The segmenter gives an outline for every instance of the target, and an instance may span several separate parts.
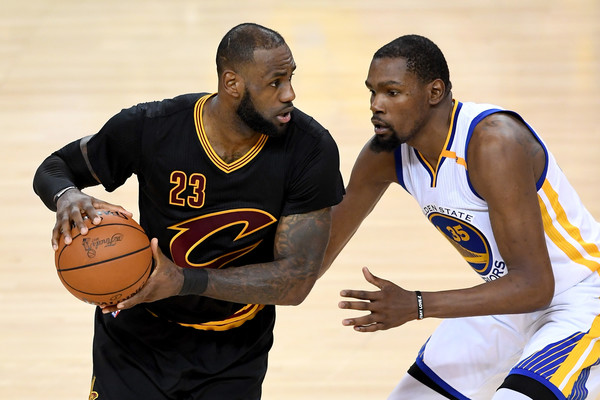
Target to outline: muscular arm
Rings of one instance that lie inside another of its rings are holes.
[[[394,156],[390,153],[376,153],[369,148],[369,143],[363,148],[354,165],[344,198],[341,203],[333,207],[332,214],[332,225],[330,238],[323,264],[318,275],[323,275],[355,233],[364,219],[368,216],[392,182],[396,180],[394,165]]]
[[[423,297],[427,316],[438,317],[452,317],[530,312],[546,306],[551,300],[554,290],[554,279],[545,240],[542,220],[537,196],[536,183],[544,168],[545,156],[541,147],[523,123],[506,114],[493,114],[482,121],[476,129],[468,151],[469,172],[473,186],[488,204],[491,223],[499,250],[508,268],[508,274],[497,280],[467,289],[453,291],[425,293]]]
[[[328,241],[331,218],[331,208],[325,208],[317,211],[283,217],[279,223],[276,235],[274,249],[275,260],[271,262],[221,270],[208,270],[208,286],[202,295],[218,299],[242,303],[293,305],[300,304],[306,297],[316,281]]]
[[[95,225],[101,222],[96,210],[101,208],[131,214],[120,206],[114,205],[84,194],[79,189],[100,184],[99,180],[91,168],[87,155],[87,143],[92,136],[88,136],[68,144],[45,159],[35,173],[33,184],[34,190],[49,209],[56,212],[56,222],[52,232],[51,242],[55,251],[58,247],[59,237],[65,235],[65,243],[69,244],[71,240],[71,227],[76,225],[82,234],[87,234],[87,228],[83,220],[84,215],[90,218]],[[63,193],[60,198],[56,198],[57,193]],[[68,187],[74,188],[64,191]]]
[[[312,212],[286,216],[279,221],[274,244],[274,261],[270,262],[223,269],[187,269],[184,277],[184,269],[177,266],[159,250],[156,238],[152,240],[152,248],[156,264],[153,273],[141,291],[134,296],[114,306],[103,309],[105,313],[128,308],[140,303],[150,302],[177,295],[186,294],[200,295],[217,299],[244,304],[298,305],[304,300],[314,285],[322,262],[328,240],[331,223],[331,208],[326,208]]]
[[[463,289],[422,293],[425,317],[450,318],[485,315],[523,313],[537,310],[550,303],[554,290],[554,279],[545,240],[543,225],[537,196],[536,183],[542,173],[545,163],[545,155],[541,147],[523,123],[506,114],[494,114],[484,119],[475,129],[468,151],[468,168],[473,187],[488,203],[490,219],[497,245],[508,268],[508,274],[494,281]],[[362,332],[370,332],[392,328],[417,318],[417,304],[415,293],[386,280],[373,275],[366,267],[363,272],[367,281],[380,289],[375,291],[355,290],[343,290],[342,296],[361,300],[340,302],[340,308],[370,311],[367,315],[345,319],[342,323]]]

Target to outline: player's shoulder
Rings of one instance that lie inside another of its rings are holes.
[[[470,136],[472,132],[477,132],[477,136],[492,135],[500,135],[506,138],[513,136],[529,136],[533,130],[517,112],[510,110],[494,104],[465,102],[459,104],[460,109],[459,124],[462,119],[463,125],[469,128],[467,132]]]
[[[296,131],[298,133],[305,134],[316,138],[320,138],[324,135],[328,136],[329,134],[328,130],[317,121],[316,119],[297,108],[292,111],[292,131]]]
[[[337,150],[337,145],[329,131],[314,118],[297,108],[292,111],[292,118],[288,132],[285,140],[292,143],[298,143],[301,147],[308,148],[315,147],[328,148]]]
[[[159,101],[155,101],[140,103],[131,108],[134,111],[141,112],[148,118],[157,118],[166,117],[183,111],[185,112],[193,108],[199,99],[210,94],[203,92],[193,93],[184,94],[171,98],[164,99]]]
[[[504,107],[492,103],[474,102],[459,102],[458,105],[461,113],[478,114],[489,110],[498,112],[499,111],[505,111]]]

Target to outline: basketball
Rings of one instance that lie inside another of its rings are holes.
[[[55,253],[55,263],[58,275],[62,283],[69,292],[84,302],[101,306],[113,305],[132,296],[141,288],[148,278],[152,269],[153,259],[149,239],[139,224],[127,215],[116,212],[101,210],[99,214],[103,221],[98,225],[93,225],[89,218],[83,219],[89,231],[86,235],[81,235],[76,227],[72,231],[72,243],[66,246],[61,235],[58,249]]]

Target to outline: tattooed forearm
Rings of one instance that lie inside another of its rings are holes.
[[[301,303],[308,294],[316,281],[328,242],[331,222],[330,208],[303,214],[299,214],[283,217],[279,222],[274,245],[274,258],[273,262],[209,271],[207,288],[203,295],[208,297],[240,303],[293,305]]]

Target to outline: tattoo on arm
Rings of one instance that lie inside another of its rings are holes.
[[[287,216],[281,219],[278,226],[274,246],[274,261],[266,263],[209,271],[208,286],[203,295],[224,300],[241,303],[268,304],[299,304],[306,296],[314,284],[321,266],[329,238],[331,219],[330,208],[312,212]]]

